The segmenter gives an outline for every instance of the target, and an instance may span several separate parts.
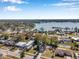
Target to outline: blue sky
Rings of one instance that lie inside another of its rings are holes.
[[[0,19],[79,19],[79,0],[0,0]]]

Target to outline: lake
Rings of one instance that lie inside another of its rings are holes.
[[[75,28],[75,27],[79,28],[79,22],[48,22],[46,23],[35,23],[36,25],[35,29],[41,30],[40,29],[40,28],[44,28],[45,32],[47,30],[52,30],[52,27],[59,27],[66,28],[64,27]]]

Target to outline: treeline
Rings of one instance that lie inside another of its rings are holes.
[[[79,19],[0,19],[0,22],[9,22],[14,23],[12,22],[17,22],[30,23],[36,23],[49,22],[79,22]]]

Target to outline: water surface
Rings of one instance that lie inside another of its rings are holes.
[[[66,27],[73,28],[78,27],[79,29],[79,23],[77,22],[49,22],[47,23],[36,23],[36,27],[35,28],[39,30],[41,29],[39,28],[44,28],[44,30],[52,30],[52,27],[60,27],[65,28]]]

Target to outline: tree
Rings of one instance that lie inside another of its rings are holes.
[[[4,35],[4,39],[8,39],[9,38],[9,34],[4,34],[3,37]]]
[[[48,35],[47,37],[47,35],[43,35],[41,39],[42,39],[43,43],[47,44]]]
[[[41,33],[37,33],[35,36],[35,43],[37,46],[37,51],[42,51],[43,49],[43,52],[46,48],[47,40],[47,35],[42,35]],[[40,50],[40,48],[41,48],[41,49]]]
[[[56,48],[58,45],[58,38],[56,37],[51,37],[50,40],[50,45],[53,47],[51,48]]]
[[[42,37],[42,34],[40,33],[36,33],[35,36],[35,40],[37,41],[41,41]]]
[[[46,40],[48,40],[48,36],[47,35],[43,35],[41,39],[42,39],[44,49],[46,49],[46,45],[48,41]]]

